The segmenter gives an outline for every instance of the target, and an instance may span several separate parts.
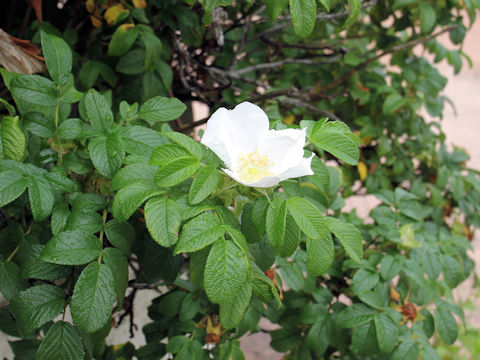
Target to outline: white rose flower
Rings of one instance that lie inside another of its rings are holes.
[[[269,130],[269,121],[267,116],[261,108],[249,102],[243,102],[231,110],[222,107],[216,111],[207,122],[207,126],[201,142],[215,153],[225,164],[227,168],[222,170],[241,184],[252,187],[265,188],[272,187],[287,179],[309,175],[313,175],[311,168],[311,162],[314,155],[309,158],[303,158],[306,134],[306,130],[289,129],[279,130]]]

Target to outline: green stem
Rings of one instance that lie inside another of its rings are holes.
[[[58,163],[59,167],[62,163],[63,157],[63,149],[60,137],[58,133],[59,123],[59,106],[57,103],[55,110],[55,114],[54,121],[56,130],[55,133],[55,140],[57,144],[58,148]]]
[[[16,247],[8,257],[6,260],[6,262],[9,262],[15,255],[18,251],[20,246],[20,244],[16,246]]]
[[[275,208],[273,205],[267,192],[264,188],[255,188],[255,190],[264,195],[269,203],[269,204],[272,209],[276,209]]]

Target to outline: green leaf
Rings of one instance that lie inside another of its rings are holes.
[[[58,133],[60,137],[60,138],[68,140],[79,138],[82,133],[85,124],[81,119],[75,118],[65,119],[59,126],[58,129]]]
[[[336,319],[336,323],[339,327],[344,328],[353,328],[363,324],[367,323],[372,320],[377,312],[376,310],[365,305],[358,303],[354,303],[339,313]]]
[[[101,264],[95,262],[88,265],[81,273],[75,285],[73,294],[70,304],[71,312],[74,323],[84,332],[91,333],[101,329],[110,318],[115,298],[115,281],[112,273],[110,269],[107,265]]]
[[[88,148],[92,162],[97,170],[103,175],[108,178],[111,179],[121,167],[125,156],[125,152],[123,142],[119,134],[112,132],[106,136],[96,137],[89,141]]]
[[[392,93],[387,96],[383,104],[382,109],[382,113],[386,115],[390,115],[394,113],[404,105],[406,101],[405,100],[400,94],[396,93]]]
[[[63,174],[62,174],[60,169],[56,168],[57,169],[52,169],[53,171],[44,175],[45,179],[56,187],[60,189],[65,192],[73,193],[76,189],[76,184],[69,178]]]
[[[317,131],[312,134],[310,139],[314,145],[330,153],[339,159],[350,165],[355,165],[358,163],[359,155],[359,150],[354,140],[353,140],[348,136],[346,134],[331,130],[320,130],[322,131]]]
[[[188,199],[191,204],[198,204],[209,196],[215,189],[220,179],[220,176],[218,171],[215,167],[211,166],[207,166],[200,169],[196,176],[195,176],[189,191]]]
[[[127,186],[141,183],[146,185],[150,185],[155,187],[153,179],[155,175],[158,170],[158,167],[143,163],[136,163],[127,166],[119,170],[114,177],[110,185],[110,191],[116,191]]]
[[[270,18],[273,22],[276,18],[284,12],[287,6],[289,1],[287,0],[267,0],[266,3],[267,8],[267,12]]]
[[[461,282],[464,278],[463,272],[460,265],[456,259],[451,256],[447,255],[443,255],[443,273],[445,281],[450,288],[453,289],[457,287]]]
[[[402,342],[396,349],[391,358],[393,360],[418,360],[418,346],[413,340],[407,339]]]
[[[4,206],[8,204],[18,198],[26,189],[28,184],[28,180],[21,173],[16,170],[8,170],[0,173],[0,206]]]
[[[59,85],[63,84],[68,80],[68,76],[71,72],[72,66],[72,53],[68,44],[61,38],[47,33],[41,30],[41,40],[42,50],[44,55],[47,68],[52,79]]]
[[[290,11],[292,18],[292,22],[295,33],[300,37],[304,38],[311,34],[313,30],[315,24],[316,18],[316,4],[315,0],[289,0]]]
[[[140,119],[147,121],[150,125],[154,125],[157,122],[163,122],[173,120],[179,118],[183,114],[186,109],[186,105],[176,98],[170,98],[158,96],[152,98],[147,101],[141,106],[138,114]]]
[[[202,311],[202,305],[199,300],[195,297],[194,297],[192,293],[190,293],[185,296],[180,310],[179,317],[180,321],[186,321],[191,320],[195,317],[197,313]]]
[[[312,275],[317,276],[324,274],[330,267],[333,261],[334,257],[334,244],[330,234],[326,228],[321,237],[322,238],[318,239],[307,238],[306,244],[307,246],[306,250],[307,256],[307,267],[309,271]]]
[[[153,69],[157,61],[159,61],[161,56],[162,50],[162,44],[160,40],[153,32],[147,31],[142,31],[140,32],[142,40],[145,46],[145,69],[149,70]],[[141,27],[144,28],[144,26]]]
[[[28,335],[41,326],[54,318],[63,310],[65,302],[65,293],[58,287],[47,284],[43,284],[28,288],[28,289],[19,293],[10,303],[10,309],[15,316],[19,328],[23,334]]]
[[[91,234],[98,232],[103,228],[103,223],[102,216],[96,212],[88,211],[75,210],[70,213],[64,228],[64,230],[79,230],[87,232]]]
[[[159,169],[155,176],[155,183],[160,187],[171,187],[179,184],[190,177],[197,171],[200,166],[200,162],[196,158],[192,157],[186,157],[184,158],[179,158],[167,164]]]
[[[358,355],[364,355],[372,353],[378,353],[378,348],[376,330],[373,321],[361,325],[354,328],[352,334],[352,342],[351,347],[354,353]]]
[[[240,290],[232,300],[228,302],[224,302],[220,303],[220,309],[219,313],[220,317],[220,321],[224,329],[231,329],[235,327],[239,324],[243,317],[250,301],[252,293],[252,283],[246,283]]]
[[[126,290],[128,286],[128,264],[127,260],[125,256],[121,251],[111,247],[109,247],[103,250],[103,258],[105,263],[110,269],[115,281],[115,289],[117,297],[118,307],[122,309],[123,302],[125,295]]]
[[[399,331],[398,326],[387,314],[383,313],[375,314],[374,320],[378,345],[382,353],[386,354],[390,353],[394,350]]]
[[[19,125],[19,116],[3,116],[0,125],[0,158],[5,158],[18,161],[22,161],[25,151],[26,145],[26,141],[25,136],[22,131]]]
[[[358,16],[359,16],[361,8],[361,1],[359,0],[348,0],[349,10],[349,14],[342,28],[345,28],[349,26],[354,23]]]
[[[148,199],[154,196],[164,193],[154,185],[146,183],[136,183],[127,186],[118,191],[113,201],[112,212],[117,221],[122,222],[126,220]]]
[[[351,224],[345,223],[335,218],[327,217],[326,220],[326,224],[329,230],[337,237],[344,248],[349,257],[356,262],[360,263],[363,256],[363,252],[362,239],[360,231]]]
[[[152,129],[146,127],[140,126],[128,126],[123,128],[123,141],[125,146],[125,150],[130,153],[136,155],[143,156],[149,159],[154,149],[166,142],[166,139],[162,137],[159,133]]]
[[[21,277],[25,279],[31,278],[44,280],[53,281],[57,280],[61,278],[68,277],[71,273],[72,269],[68,266],[64,266],[50,263],[40,260],[40,256],[43,249],[45,245],[38,244],[34,244],[31,248],[31,253],[28,258],[23,261],[21,269]]]
[[[187,347],[191,341],[192,340],[188,337],[183,335],[178,335],[168,339],[168,342],[166,348],[167,352],[174,354],[179,353],[182,349]]]
[[[453,344],[457,338],[458,334],[458,329],[457,324],[455,319],[450,312],[445,308],[439,305],[434,313],[435,323],[437,328],[440,335],[444,340],[448,344]]]
[[[102,133],[108,135],[113,123],[113,114],[111,110],[109,105],[104,97],[94,89],[90,89],[86,94],[84,98],[84,104],[87,116],[93,128]]]
[[[286,221],[285,233],[285,237],[282,245],[278,248],[273,248],[276,254],[282,257],[288,257],[292,255],[298,247],[300,243],[301,237],[301,231],[294,219],[290,214],[287,214]]]
[[[55,136],[55,125],[53,119],[54,118],[50,118],[43,114],[38,112],[32,112],[25,114],[23,124],[24,128],[33,134],[42,137],[49,138]]]
[[[123,24],[116,29],[109,43],[108,50],[108,55],[113,56],[121,56],[128,52],[134,43],[138,36],[138,31],[137,27],[133,26],[129,26],[129,24]]]
[[[237,295],[241,289],[245,286],[249,267],[241,249],[236,246],[234,242],[221,239],[216,242],[212,247],[209,254],[205,268],[204,279],[204,284],[205,290],[210,300],[214,303],[224,303],[232,301]]]
[[[125,54],[120,58],[118,63],[116,67],[116,71],[128,75],[136,75],[140,74],[144,72],[145,66],[145,51],[143,48],[139,48],[130,51]]]
[[[327,348],[329,343],[328,336],[328,330],[324,319],[322,319],[315,323],[310,329],[306,337],[305,343],[307,347],[313,350],[318,357],[321,357]]]
[[[11,80],[10,87],[11,92],[16,102],[23,101],[32,104],[40,105],[48,107],[53,107],[57,105],[57,101],[58,93],[56,85],[49,79],[36,75],[22,75],[16,77]]]
[[[166,137],[171,141],[179,145],[188,151],[191,155],[199,160],[203,158],[204,150],[205,148],[199,143],[188,136],[179,132],[168,131],[166,132],[162,132],[161,134]]]
[[[36,358],[38,360],[48,360],[52,359],[61,360],[84,360],[84,350],[82,340],[80,335],[76,328],[69,323],[61,321],[58,322],[54,323],[47,333],[39,346]]]
[[[20,270],[16,264],[12,262],[8,262],[1,260],[0,263],[0,292],[5,298],[10,301],[17,295],[19,291],[26,289],[28,285],[27,281],[23,280],[20,276]]]
[[[426,2],[423,2],[423,1],[418,3],[420,10],[420,28],[422,33],[428,33],[432,31],[435,26],[436,20],[436,13],[434,8]]]
[[[176,144],[167,143],[160,146],[154,149],[150,159],[150,165],[164,166],[180,158],[188,158],[192,157],[188,150]]]
[[[105,226],[105,234],[110,243],[117,248],[122,251],[124,255],[129,256],[131,252],[131,247],[133,243],[135,238],[135,234],[134,230],[132,226],[126,222],[120,223],[114,219],[107,222]]]
[[[299,197],[291,197],[287,202],[287,207],[289,212],[293,217],[299,227],[306,235],[312,239],[322,239],[324,233],[326,229],[326,224],[324,218],[316,207],[307,200]]]
[[[224,231],[218,218],[213,213],[203,213],[194,218],[184,225],[177,244],[174,251],[174,255],[182,252],[194,252],[198,251],[224,237]]]
[[[51,213],[53,208],[54,200],[54,196],[52,187],[48,181],[44,178],[39,176],[33,176],[28,178],[28,190],[31,209],[34,217],[35,221],[39,221],[43,220],[48,217]]]
[[[160,245],[165,247],[169,247],[173,245],[177,242],[179,229],[182,221],[180,210],[175,200],[161,196],[157,196],[147,201],[144,208],[146,225],[153,239]]]
[[[80,265],[85,264],[99,257],[102,246],[98,238],[87,232],[80,230],[68,230],[60,233],[52,238],[46,245],[42,252],[40,259],[47,262],[64,265]]]
[[[266,230],[270,243],[274,249],[282,247],[285,240],[286,225],[287,209],[287,202],[279,197],[277,197],[268,208],[267,212],[266,221]]]

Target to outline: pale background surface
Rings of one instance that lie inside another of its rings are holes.
[[[448,77],[449,81],[444,93],[454,102],[457,110],[457,117],[450,105],[446,106],[442,123],[443,129],[447,136],[447,143],[459,146],[467,150],[470,154],[469,167],[480,169],[480,32],[480,21],[468,32],[464,45],[464,51],[473,59],[473,68],[468,68],[465,62],[461,73],[454,77],[453,70],[445,61],[440,64],[439,69],[442,74]],[[242,339],[242,347],[245,352],[247,360],[268,360],[281,359],[281,354],[274,352],[269,346],[270,338],[268,334],[259,333]],[[158,295],[153,291],[142,291],[137,294],[135,304],[135,322],[140,328],[149,321],[146,310],[152,299]],[[364,217],[368,216],[369,208],[375,204],[375,200],[368,197],[362,197],[346,204],[350,208],[355,207],[359,215]],[[113,331],[108,338],[109,343],[116,344],[128,341],[128,318],[121,327]],[[480,299],[475,298],[474,303],[478,305],[475,311],[466,311],[466,317],[470,324],[480,327]],[[465,300],[472,296],[472,279],[468,279],[456,292],[457,299]],[[0,333],[0,358],[5,357],[10,360],[13,356],[8,345],[6,336]],[[480,241],[478,230],[473,244],[475,249],[473,255],[477,263],[480,263]],[[138,330],[131,341],[138,347],[145,343],[144,335]],[[443,36],[442,41],[448,48],[452,47],[447,36]],[[197,119],[203,118],[207,114],[196,114]],[[480,277],[480,265],[476,269],[476,274]],[[268,328],[268,324],[262,322],[262,327]],[[0,299],[0,306],[6,303]]]

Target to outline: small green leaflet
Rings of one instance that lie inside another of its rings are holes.
[[[179,100],[175,98],[169,98],[157,96],[152,98],[147,101],[141,106],[138,114],[140,118],[146,121],[151,125],[153,125],[157,122],[169,121],[176,119],[181,116],[186,109],[186,105]]]
[[[211,249],[206,263],[204,275],[204,284],[205,290],[210,300],[214,303],[224,303],[231,302],[246,283],[249,270],[249,266],[243,254],[241,249],[237,247],[234,242],[221,239],[214,244]]]
[[[28,289],[19,293],[10,303],[10,309],[15,316],[20,330],[26,335],[31,334],[33,331],[54,318],[63,310],[65,302],[65,293],[58,287],[47,284],[43,284],[28,288]]]
[[[164,192],[160,190],[153,184],[141,182],[142,183],[135,183],[127,186],[118,191],[113,201],[112,212],[117,221],[122,222],[126,220],[148,199],[156,195],[160,195]]]
[[[102,246],[99,240],[93,235],[87,232],[79,230],[63,231],[52,238],[46,245],[41,254],[40,259],[47,262],[64,265],[78,265],[85,264],[97,258],[100,254]]]
[[[18,198],[26,189],[28,184],[28,180],[21,173],[16,170],[8,170],[0,173],[0,206],[6,205]]]
[[[361,1],[359,0],[348,0],[349,10],[349,14],[343,26],[343,28],[345,28],[351,25],[356,19],[360,13],[361,7]]]
[[[148,200],[144,207],[145,215],[146,225],[153,239],[162,246],[169,247],[173,245],[177,242],[179,229],[182,219],[180,209],[174,200],[162,196],[158,196]]]
[[[270,243],[273,248],[281,248],[285,239],[286,224],[287,208],[287,202],[283,199],[277,197],[268,208],[267,212],[266,221],[266,230]]]
[[[324,218],[316,207],[307,200],[299,197],[291,197],[287,202],[287,207],[289,212],[293,217],[300,228],[307,236],[313,239],[322,239],[326,226]]]
[[[293,27],[296,34],[301,37],[304,38],[311,34],[313,30],[315,24],[316,18],[316,0],[289,0],[289,4]]]
[[[67,80],[72,68],[72,53],[68,44],[61,38],[47,33],[41,30],[41,41],[42,49],[49,74],[56,84],[61,85]]]
[[[215,167],[211,166],[207,166],[200,169],[200,170],[195,177],[190,188],[188,199],[191,204],[198,204],[210,195],[215,189],[220,179],[220,176],[218,171]]]
[[[88,119],[92,125],[94,129],[106,135],[109,134],[109,131],[112,126],[113,122],[113,114],[111,110],[109,105],[104,97],[94,89],[90,89],[86,94],[84,98],[84,104]]]
[[[112,132],[105,136],[94,137],[89,143],[88,148],[90,155],[90,157],[95,167],[101,174],[110,179],[113,177],[120,168],[123,162],[125,156],[125,152],[123,142],[121,137],[117,132]]]
[[[351,224],[345,223],[335,218],[327,217],[326,220],[326,224],[331,232],[337,237],[347,253],[351,259],[358,263],[361,263],[363,252],[362,239],[360,231]]]
[[[203,213],[189,221],[186,225],[184,225],[178,242],[173,253],[176,254],[183,252],[196,252],[224,237],[224,231],[218,218],[213,213]]]
[[[71,312],[74,323],[82,330],[86,332],[91,333],[101,329],[110,318],[115,297],[115,280],[111,271],[107,265],[94,262],[88,265],[81,273],[75,285],[73,294],[70,304]]]
[[[49,360],[53,359],[60,360],[80,360],[84,359],[84,349],[81,337],[77,329],[69,323],[61,321],[58,321],[52,325],[46,334],[39,347],[36,358],[38,360]]]
[[[119,306],[120,307],[122,306],[128,284],[128,263],[126,258],[121,251],[117,249],[112,247],[108,247],[103,250],[103,258],[105,263],[110,269],[112,273],[115,280],[115,289]]]
[[[13,160],[20,161],[23,159],[26,147],[26,138],[19,125],[19,116],[2,116],[0,124],[0,158],[5,158]]]
[[[11,92],[16,102],[26,102],[32,104],[40,105],[48,107],[55,107],[57,104],[57,99],[58,93],[57,88],[53,81],[37,75],[21,75],[12,79],[10,85]]]
[[[237,326],[241,321],[247,308],[251,298],[252,292],[252,283],[248,282],[240,290],[230,302],[220,303],[220,321],[222,325],[225,329],[231,329]]]
[[[196,158],[192,157],[186,157],[182,158],[179,158],[171,162],[164,166],[159,169],[155,176],[155,183],[160,187],[171,187],[179,184],[191,176],[197,171],[200,166],[200,162]]]
[[[8,262],[0,260],[0,293],[9,301],[15,297],[19,292],[27,288],[28,282],[20,277],[20,270],[18,266],[14,263],[10,261]]]
[[[34,217],[35,221],[39,221],[43,220],[48,217],[51,213],[53,208],[54,200],[54,195],[52,187],[48,181],[44,178],[40,176],[32,176],[28,178],[28,190],[31,209]]]
[[[318,239],[307,238],[306,242],[307,248],[306,247],[307,259],[307,267],[310,273],[316,276],[324,274],[330,267],[334,259],[334,244],[329,232],[325,227],[325,231],[322,233],[322,237]]]

